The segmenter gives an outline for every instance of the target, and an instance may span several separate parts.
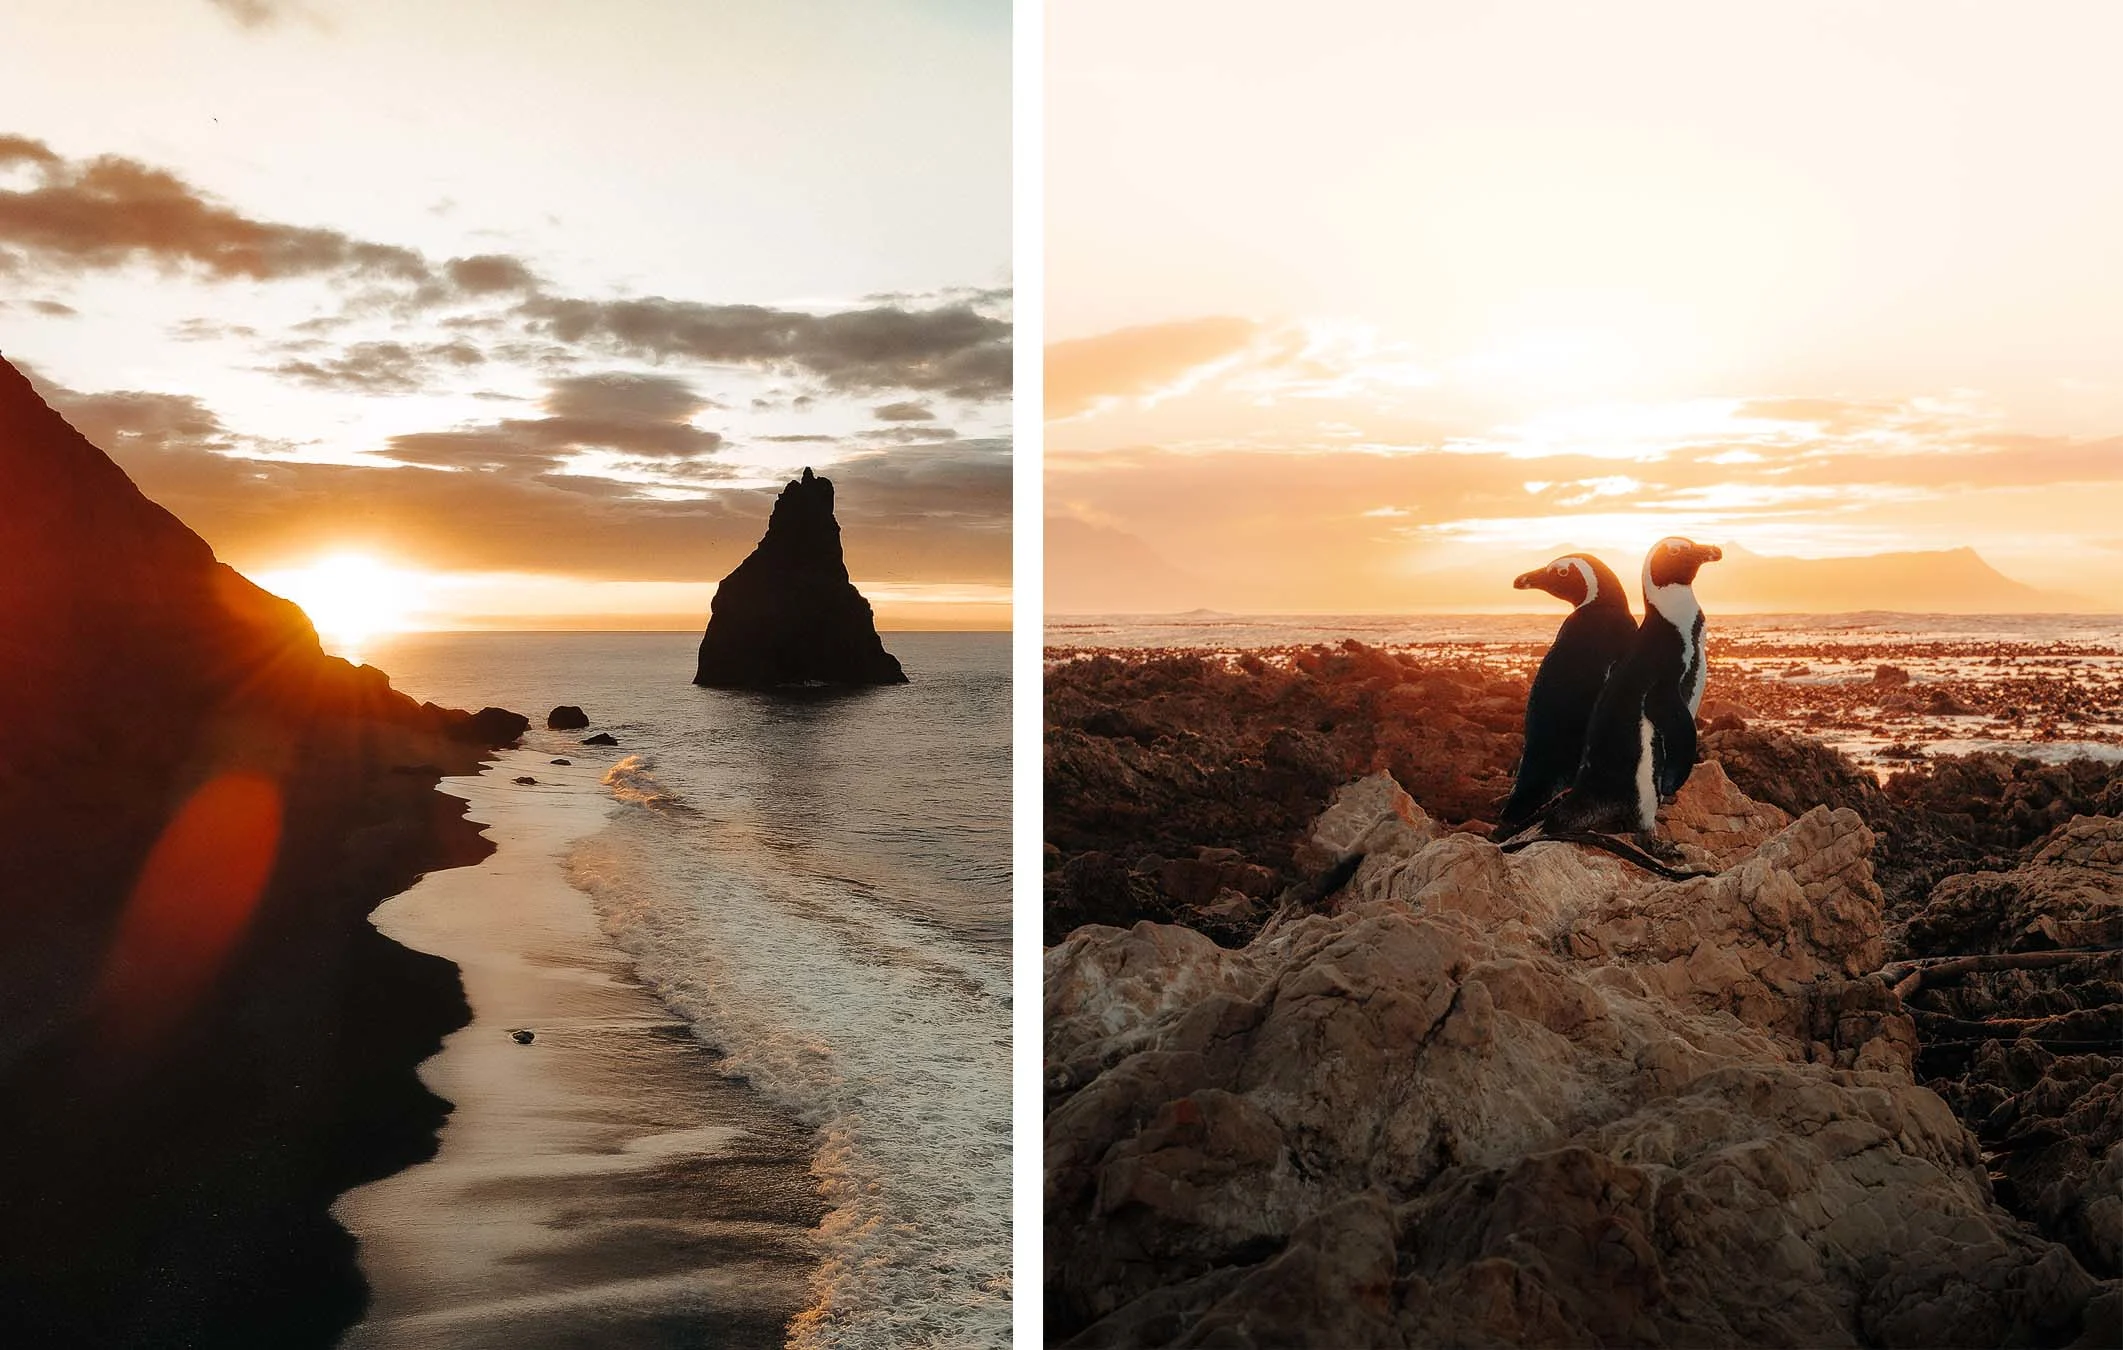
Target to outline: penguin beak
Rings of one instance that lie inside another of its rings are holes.
[[[1517,576],[1512,583],[1514,588],[1520,590],[1537,588],[1537,583],[1544,575],[1546,569],[1538,569]]]
[[[1698,563],[1707,562],[1715,562],[1722,559],[1722,550],[1716,545],[1699,545],[1696,549],[1696,559]]]

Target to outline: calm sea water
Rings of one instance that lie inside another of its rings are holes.
[[[797,1344],[858,1347],[1006,1345],[1010,1309],[1009,646],[1007,634],[887,634],[910,685],[799,698],[691,687],[695,634],[410,634],[362,652],[412,696],[467,708],[496,703],[533,716],[532,745],[581,756],[580,733],[543,732],[546,710],[575,703],[621,742],[604,777],[611,804],[606,826],[571,851],[565,867],[651,988],[741,1075],[819,1130],[818,1173],[834,1210],[825,1223],[819,1317],[798,1328]]]

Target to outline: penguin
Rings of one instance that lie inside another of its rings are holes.
[[[1648,842],[1660,797],[1678,790],[1693,766],[1696,746],[1694,715],[1706,680],[1702,647],[1704,619],[1691,587],[1700,565],[1721,559],[1720,549],[1673,536],[1657,543],[1646,557],[1643,574],[1646,610],[1625,655],[1614,667],[1595,704],[1586,733],[1584,753],[1570,789],[1538,816],[1540,838],[1596,834],[1633,834]]]
[[[1678,701],[1656,698],[1646,705],[1660,713],[1655,723],[1656,787],[1661,798],[1670,798],[1681,789],[1695,764],[1697,745],[1696,722],[1706,685],[1705,618],[1692,586],[1701,564],[1720,560],[1723,552],[1713,545],[1697,545],[1684,538],[1670,537],[1657,544],[1645,559],[1642,580],[1647,624],[1655,612],[1680,640]]]
[[[1629,649],[1639,630],[1624,587],[1613,571],[1597,558],[1583,553],[1560,556],[1543,567],[1514,578],[1514,589],[1544,591],[1572,605],[1534,677],[1524,712],[1524,747],[1511,793],[1500,810],[1497,829],[1509,834],[1571,785],[1582,758],[1587,724],[1611,669]]]

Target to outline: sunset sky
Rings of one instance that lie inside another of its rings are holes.
[[[1810,558],[1967,548],[2020,584],[2027,607],[2123,609],[2123,195],[2113,57],[2123,46],[2123,6],[2060,2],[2031,7],[1918,0],[1745,3],[1420,3],[1077,0],[1047,7],[1047,595],[1050,608],[1356,611],[1521,608],[1509,578],[1567,546],[1592,547],[1631,579],[1648,544],[1675,532],[1765,555]],[[1737,570],[1711,567],[1698,589],[1714,605]],[[1828,575],[1812,608],[1851,608]]]
[[[16,0],[0,11],[0,353],[28,370],[51,402],[232,563],[273,586],[324,574],[391,589],[391,621],[417,627],[699,626],[717,580],[758,540],[775,489],[807,464],[835,478],[850,569],[889,627],[1008,626],[1010,484],[1010,12],[1007,0],[835,0],[558,3],[547,0]]]

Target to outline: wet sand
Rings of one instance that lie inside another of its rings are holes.
[[[816,1257],[811,1234],[825,1211],[810,1173],[812,1134],[747,1087],[717,1071],[715,1055],[633,978],[627,957],[601,932],[586,896],[565,882],[558,865],[572,842],[600,828],[611,801],[599,784],[603,757],[554,767],[549,751],[508,751],[482,776],[444,780],[444,790],[467,799],[498,851],[479,867],[434,874],[374,912],[375,925],[394,940],[458,963],[473,1019],[420,1068],[421,1080],[454,1105],[434,1160],[343,1195],[332,1212],[358,1239],[360,1265],[373,1293],[366,1318],[341,1343],[347,1347],[781,1346],[788,1322],[807,1305]],[[535,1034],[527,1045],[511,1038],[519,1028]]]

